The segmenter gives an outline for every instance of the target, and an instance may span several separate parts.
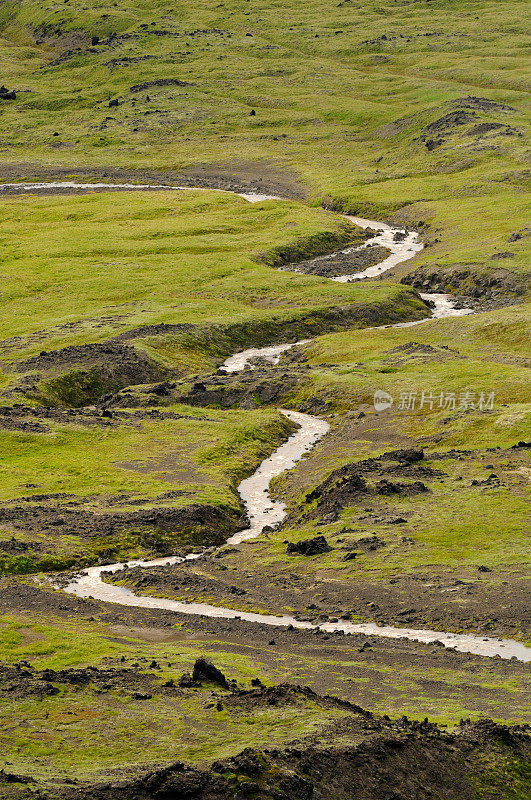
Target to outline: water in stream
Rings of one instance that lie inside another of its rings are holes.
[[[292,626],[299,629],[319,629],[327,632],[360,633],[391,638],[405,638],[426,643],[439,642],[448,648],[489,657],[498,656],[505,659],[515,658],[525,662],[531,661],[531,649],[516,641],[420,629],[407,629],[376,625],[372,623],[356,624],[345,621],[315,625],[287,615],[266,615],[240,611],[202,603],[190,603],[135,594],[130,589],[104,582],[101,574],[120,571],[123,567],[146,567],[170,565],[201,558],[201,554],[192,554],[186,557],[171,557],[147,561],[137,561],[89,568],[78,575],[65,587],[65,591],[81,597],[91,597],[98,600],[136,607],[162,609],[192,615],[229,619],[237,619],[269,626]],[[281,522],[285,515],[284,504],[271,498],[267,490],[272,478],[295,465],[328,431],[329,426],[326,421],[310,415],[288,410],[280,410],[300,426],[294,434],[258,467],[253,475],[241,482],[238,489],[250,520],[250,527],[237,533],[228,540],[226,544],[233,545],[259,536],[265,526],[273,527]],[[238,369],[245,369],[245,359],[241,358]]]
[[[436,631],[398,628],[370,623],[356,624],[345,621],[315,625],[286,615],[268,615],[248,613],[206,604],[187,603],[161,598],[137,595],[127,588],[104,582],[101,575],[122,570],[123,563],[90,568],[73,577],[63,590],[79,597],[91,597],[103,601],[144,608],[164,609],[181,613],[217,618],[236,618],[264,625],[287,626],[302,629],[319,629],[326,632],[361,633],[392,638],[405,638],[428,643],[437,641],[449,648],[490,657],[514,658],[527,662],[531,661],[531,649],[516,641]],[[277,526],[285,516],[284,504],[270,498],[268,488],[272,478],[295,465],[325,434],[329,427],[327,422],[311,415],[283,410],[284,414],[299,425],[299,429],[257,468],[254,474],[243,481],[238,488],[250,520],[249,528],[236,534],[228,540],[228,544],[236,544],[258,536],[265,526]],[[375,229],[376,235],[360,247],[378,244],[387,247],[392,253],[381,262],[361,272],[334,277],[336,281],[343,282],[377,276],[415,255],[423,246],[417,233],[394,228],[384,223],[348,216],[348,220],[361,227]],[[183,187],[149,184],[145,185],[65,182],[0,183],[0,192],[96,190],[191,190],[205,187]],[[264,348],[253,348],[233,355],[223,364],[227,372],[235,372],[245,368],[251,358],[262,357],[276,364],[281,353],[294,346],[293,342]],[[449,295],[433,294],[422,296],[433,301],[434,309],[431,317],[415,322],[398,324],[394,327],[412,326],[430,319],[471,313],[470,309],[457,309]],[[124,565],[148,567],[177,564],[184,558],[174,556],[150,561],[132,561]],[[281,198],[255,192],[235,193],[250,202]],[[202,554],[190,554],[186,560],[200,559]]]
[[[56,182],[16,182],[0,184],[0,193],[18,193],[39,192],[43,193],[81,191],[160,191],[164,190],[171,191],[226,191],[221,189],[208,189],[204,187],[193,187],[158,184],[105,183],[99,182],[85,183],[73,181],[58,181]],[[250,191],[252,192],[230,192],[253,203],[267,200],[280,200],[281,198],[271,195]]]

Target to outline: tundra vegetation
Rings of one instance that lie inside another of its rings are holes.
[[[138,593],[266,614],[286,613],[315,624],[338,619],[530,641],[528,547],[529,423],[529,238],[524,4],[518,0],[390,0],[167,2],[76,0],[1,0],[0,10],[0,611],[0,798],[64,800],[273,798],[522,800],[530,795],[526,664],[366,634],[346,636],[122,606],[63,593],[69,573],[89,566],[204,551],[201,559],[171,566],[125,568],[105,580]],[[243,544],[224,546],[228,538],[248,525],[237,485],[296,430],[281,407],[326,418],[331,432],[292,469],[273,479],[270,492],[287,507],[283,525]],[[376,278],[342,283],[329,280],[320,258],[342,249],[340,273],[355,273],[387,257],[386,248],[363,246],[373,235],[343,215],[360,216],[418,232],[425,249]],[[303,340],[272,365],[259,359],[241,373],[227,374],[219,367],[234,351]],[[475,313],[396,327],[431,316],[429,294],[446,292]],[[373,406],[374,391],[386,392],[394,402],[382,411]],[[55,189],[21,187],[21,183],[57,182]],[[131,184],[128,191],[105,190],[101,184]]]

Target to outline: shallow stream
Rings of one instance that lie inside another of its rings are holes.
[[[182,602],[168,599],[138,595],[127,588],[104,582],[101,575],[136,566],[146,567],[170,565],[201,558],[203,554],[191,554],[185,558],[175,556],[147,561],[133,561],[89,568],[72,578],[63,590],[79,597],[91,597],[98,600],[136,607],[168,610],[180,613],[216,618],[237,619],[269,626],[292,626],[298,629],[318,629],[328,633],[363,634],[392,638],[405,638],[426,643],[438,642],[448,648],[488,657],[514,658],[526,662],[531,661],[531,649],[516,641],[438,631],[381,626],[371,623],[356,624],[345,620],[315,624],[284,615],[269,615],[243,612],[207,604]],[[250,527],[231,537],[226,544],[233,545],[257,537],[267,525],[273,527],[281,523],[285,515],[284,504],[271,498],[268,491],[271,479],[294,466],[328,431],[329,423],[317,417],[289,410],[279,409],[299,426],[298,430],[282,445],[263,461],[253,475],[243,481],[238,489],[250,520]],[[344,282],[377,276],[415,255],[423,246],[416,232],[393,228],[385,223],[348,216],[349,221],[361,227],[374,229],[377,234],[358,249],[377,244],[390,249],[390,255],[381,262],[361,272],[333,277],[335,281]],[[95,190],[186,190],[205,188],[150,185],[61,182],[0,184],[0,192]],[[308,341],[245,350],[232,355],[223,365],[228,373],[243,370],[251,359],[258,357],[277,363],[281,353],[294,346]],[[473,313],[468,308],[456,308],[452,296],[441,294],[421,295],[434,304],[432,315],[422,320],[381,327],[409,327],[433,319]],[[258,193],[234,193],[250,202],[281,198]]]

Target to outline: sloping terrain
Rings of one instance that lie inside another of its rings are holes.
[[[449,704],[458,695],[463,709],[487,711],[495,684],[515,713],[514,701],[525,689],[525,671],[518,663],[504,662],[493,673],[482,658],[453,653],[442,656],[440,649],[401,642],[368,642],[367,637],[316,637],[302,632],[279,631],[271,648],[257,626],[188,620],[185,627],[159,612],[119,610],[45,592],[31,613],[0,621],[0,635],[7,662],[0,664],[0,698],[6,713],[1,719],[5,769],[0,775],[0,797],[29,798],[37,791],[47,798],[239,797],[312,797],[313,790],[328,798],[357,796],[367,798],[418,796],[452,798],[457,784],[463,796],[525,797],[530,727],[463,720],[449,731],[446,718],[439,716],[439,726],[410,714],[400,697],[405,687],[414,690],[422,711],[431,705]],[[346,695],[370,676],[376,703],[383,682],[388,703],[393,702],[393,720],[330,694]],[[396,663],[402,667],[398,684]],[[315,689],[304,686],[309,677]],[[393,774],[401,781],[393,787]],[[292,683],[282,682],[287,673]]]
[[[0,797],[9,800],[293,799],[310,800],[523,800],[529,796],[529,537],[529,221],[526,215],[528,160],[524,6],[519,0],[390,0],[167,2],[76,0],[0,0],[0,702]],[[253,508],[237,489],[298,427],[280,409],[318,416],[323,432],[259,496],[263,506],[285,503],[283,521],[253,530]],[[486,641],[509,638],[494,656],[417,635],[425,630]],[[75,577],[107,565],[118,569],[99,576],[115,601],[75,595]],[[278,361],[264,350],[233,372],[223,362],[240,350],[284,345]],[[390,270],[358,280],[344,279],[383,262],[403,242],[403,253]],[[181,613],[163,602],[203,603],[220,614]],[[401,629],[410,638],[381,635],[385,626]],[[391,226],[384,246],[377,237],[381,221]],[[271,624],[270,616],[288,615],[294,624]],[[373,625],[351,634],[340,626]]]

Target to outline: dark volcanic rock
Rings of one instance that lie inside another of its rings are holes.
[[[350,498],[366,491],[366,484],[363,478],[355,470],[356,464],[348,464],[331,473],[328,478],[311,492],[306,495],[306,501],[311,502],[316,499],[320,499],[334,492],[334,499],[346,501]]]
[[[5,783],[19,783],[24,784],[35,783],[35,780],[31,777],[14,773],[7,772],[0,768],[0,784]]]
[[[257,751],[251,748],[246,748],[239,754],[223,761],[217,761],[212,764],[212,771],[221,773],[230,769],[231,772],[242,773],[251,777],[255,777],[261,774],[265,770],[265,766]]]
[[[305,502],[315,504],[311,509],[302,509],[303,518],[319,518],[321,525],[336,521],[342,508],[364,501],[372,495],[414,494],[428,491],[428,487],[418,479],[442,477],[444,473],[419,463],[425,458],[423,448],[408,448],[387,452],[375,458],[369,458],[358,462],[347,464],[331,472],[328,477],[305,497]],[[407,483],[394,481],[394,477],[417,479]],[[297,517],[297,512],[292,512],[288,521],[293,522]],[[399,517],[390,519],[390,523],[406,521]],[[369,483],[368,478],[374,478]]]
[[[196,661],[193,668],[192,681],[200,682],[203,681],[212,682],[216,683],[225,689],[229,689],[230,685],[223,673],[210,661],[200,656]]]
[[[497,102],[487,98],[474,96],[467,96],[451,101],[451,105],[458,107],[484,111],[515,111],[514,108]]]
[[[370,552],[386,546],[386,542],[374,534],[373,536],[363,537],[355,542],[354,545],[356,547],[367,552]]]
[[[497,300],[502,305],[508,304],[512,296],[516,298],[524,294],[527,290],[527,278],[515,274],[500,266],[492,267],[487,272],[481,265],[473,263],[461,263],[453,265],[432,267],[422,265],[400,279],[401,283],[413,286],[424,292],[446,292],[467,297],[467,306],[470,306],[470,298],[481,299],[482,302]]]
[[[16,92],[13,90],[8,90],[3,84],[0,88],[0,100],[12,100],[16,99]]]
[[[408,484],[405,483],[393,482],[386,479],[382,479],[375,484],[376,492],[383,495],[400,494],[414,494],[428,491],[428,487],[420,481],[416,481]]]
[[[453,127],[467,123],[472,119],[474,115],[464,110],[455,110],[434,121],[425,126],[424,131],[426,132],[433,133],[446,130]]]
[[[305,540],[295,543],[288,543],[286,552],[289,554],[298,554],[306,556],[312,556],[331,551],[332,549],[326,540],[324,536],[320,535],[307,540]]]
[[[155,87],[176,86],[181,86],[181,87],[194,85],[194,84],[175,78],[163,78],[144,82],[130,87],[130,91],[134,93],[140,91]]]
[[[30,547],[30,543],[25,541],[21,541],[17,540],[13,535],[10,540],[0,541],[0,551],[11,554],[16,554],[20,553],[27,552]],[[40,542],[32,542],[31,544],[32,548],[39,547]]]
[[[190,543],[202,545],[222,545],[230,534],[242,528],[241,518],[237,511],[229,508],[221,509],[213,505],[195,503],[181,507],[157,507],[145,510],[117,513],[95,513],[91,511],[75,509],[61,505],[23,505],[15,504],[0,507],[0,524],[7,524],[18,530],[32,532],[53,531],[57,529],[63,535],[80,536],[87,539],[113,535],[121,532],[141,529],[172,533],[184,533]],[[157,540],[149,540],[150,545],[157,548]]]
[[[191,688],[197,684],[189,673],[184,673],[179,679],[178,684],[180,688]]]

